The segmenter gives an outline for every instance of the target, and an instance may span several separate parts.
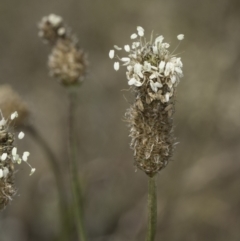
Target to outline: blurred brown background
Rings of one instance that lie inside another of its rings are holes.
[[[48,75],[47,64],[47,57],[50,52],[49,46],[43,45],[37,34],[37,24],[43,16],[53,13],[61,15],[79,38],[81,46],[88,52],[90,65],[88,77],[80,91],[78,110],[79,165],[79,171],[84,187],[86,223],[90,241],[144,241],[147,216],[147,178],[141,171],[135,172],[132,152],[129,148],[128,128],[122,120],[128,104],[124,96],[131,100],[129,92],[120,91],[128,87],[123,67],[117,74],[113,69],[113,63],[107,56],[114,43],[120,46],[130,43],[130,36],[139,24],[146,29],[146,36],[150,36],[152,30],[164,36],[166,41],[171,43],[172,50],[178,43],[176,36],[181,33],[185,34],[185,38],[178,49],[184,64],[184,76],[178,88],[178,100],[175,113],[176,135],[180,142],[174,156],[175,161],[170,163],[167,168],[158,174],[158,227],[156,240],[180,241],[225,240],[240,241],[240,148],[240,70],[240,2],[236,0],[201,1],[193,0],[130,1],[100,0],[40,0],[0,0],[0,84],[8,83],[19,93],[28,104],[31,112],[30,121],[41,133],[52,148],[67,172],[67,148],[66,144],[67,128],[67,96],[64,88]],[[28,177],[29,169],[22,164],[16,176],[16,183],[18,194],[7,208],[0,215],[0,241],[33,241],[52,240],[59,231],[58,203],[55,182],[44,153],[29,135],[19,145],[20,150],[29,150],[31,154],[30,163],[38,169],[33,176]]]

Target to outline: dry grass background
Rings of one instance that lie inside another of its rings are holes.
[[[129,43],[129,35],[134,32],[137,25],[144,27],[148,36],[153,29],[171,43],[173,49],[177,44],[176,35],[184,32],[185,38],[178,51],[182,53],[185,76],[178,87],[178,101],[175,114],[176,134],[180,142],[175,153],[175,161],[158,174],[158,227],[156,240],[182,241],[219,240],[240,241],[239,227],[240,223],[240,103],[240,31],[240,2],[236,0],[203,1],[189,0],[142,1],[88,0],[52,0],[30,1],[2,0],[0,4],[0,62],[1,84],[9,83],[20,94],[28,104],[31,111],[31,121],[45,138],[67,170],[66,122],[67,98],[65,91],[57,82],[48,76],[46,62],[50,49],[42,44],[37,35],[36,25],[42,16],[54,13],[62,16],[79,38],[81,46],[88,52],[90,64],[89,75],[81,89],[78,110],[78,133],[80,146],[79,171],[83,181],[85,196],[87,230],[91,241],[100,241],[145,240],[147,178],[141,171],[136,172],[132,164],[133,160],[132,152],[129,148],[128,130],[122,119],[128,105],[123,96],[129,94],[120,90],[128,88],[123,68],[116,74],[108,57],[108,53],[113,44],[123,45]],[[54,179],[46,161],[46,157],[30,136],[26,136],[25,141],[19,144],[21,149],[31,150],[31,162],[38,170],[32,177],[28,177],[28,168],[21,166],[16,179],[19,194],[0,216],[0,241],[33,241],[52,240],[58,231],[57,196]]]

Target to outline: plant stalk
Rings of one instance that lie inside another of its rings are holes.
[[[155,176],[153,177],[149,177],[148,184],[148,225],[146,241],[154,241],[156,232],[157,220],[157,202],[156,187],[156,183]]]
[[[69,128],[68,138],[69,158],[69,163],[70,179],[73,197],[74,206],[74,213],[75,215],[77,232],[79,241],[86,241],[86,235],[84,227],[83,216],[83,207],[82,194],[80,182],[78,176],[78,168],[77,163],[78,159],[77,157],[75,133],[76,132],[75,127],[75,118],[74,120],[76,110],[77,102],[77,88],[73,87],[74,88],[69,88],[68,92],[69,104],[68,129]]]
[[[71,235],[71,229],[69,220],[69,211],[68,207],[66,194],[64,190],[64,184],[62,179],[61,176],[60,164],[51,149],[47,143],[34,126],[30,125],[28,125],[24,127],[27,133],[28,132],[29,133],[43,150],[47,156],[47,160],[51,168],[55,178],[58,193],[60,218],[61,218],[61,229],[60,240],[62,240],[67,241],[69,238],[70,233]]]

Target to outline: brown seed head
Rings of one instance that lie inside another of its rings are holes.
[[[39,25],[40,31],[38,35],[53,46],[52,51],[49,57],[48,64],[50,70],[50,74],[58,79],[63,85],[68,86],[76,85],[82,82],[86,74],[87,64],[87,60],[84,51],[79,48],[76,37],[71,34],[69,27],[64,24],[63,19],[59,16],[51,14],[42,19]]]
[[[67,86],[74,85],[78,84],[83,81],[84,77],[86,73],[86,67],[87,67],[85,54],[82,50],[77,48],[76,44],[75,44],[71,41],[67,39],[63,40],[64,39],[59,39],[54,47],[53,46],[52,52],[49,57],[48,64],[50,70],[50,74],[58,79],[62,84]]]

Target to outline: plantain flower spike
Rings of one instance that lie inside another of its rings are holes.
[[[131,45],[126,45],[122,48],[115,45],[113,49],[109,51],[109,56],[112,60],[116,56],[117,61],[115,61],[113,67],[117,72],[121,65],[126,67],[126,74],[131,91],[135,93],[135,101],[127,111],[125,115],[130,128],[131,146],[134,152],[135,165],[149,176],[152,177],[167,165],[173,154],[174,148],[176,144],[173,134],[173,116],[175,104],[176,88],[180,79],[183,75],[182,70],[183,65],[180,57],[178,57],[169,52],[168,48],[171,46],[167,43],[163,42],[164,38],[160,35],[153,39],[153,33],[150,41],[146,42],[144,35],[144,29],[138,25],[137,31],[130,36],[133,42]],[[127,57],[120,57],[114,52],[123,50],[127,53]],[[181,34],[176,37],[180,41],[184,39],[184,35]]]
[[[74,86],[80,84],[83,80],[86,74],[87,62],[86,55],[83,50],[79,48],[77,39],[71,32],[69,27],[64,24],[63,18],[54,14],[49,14],[51,15],[43,17],[41,21],[38,26],[39,28],[39,35],[43,40],[46,43],[50,44],[52,47],[52,51],[50,55],[48,60],[48,64],[50,72],[50,75],[56,78],[65,86]]]
[[[3,116],[0,110],[1,117],[0,124],[0,211],[4,209],[9,202],[13,197],[16,192],[16,188],[14,186],[14,168],[16,164],[21,164],[21,162],[24,162],[31,167],[30,176],[35,172],[35,168],[33,168],[28,162],[28,158],[30,153],[26,151],[21,155],[18,153],[17,149],[14,145],[14,134],[10,130],[10,125],[15,122],[18,116],[18,112],[16,111],[11,114],[9,119],[6,120]],[[23,139],[25,134],[21,131],[18,135],[18,139]]]

